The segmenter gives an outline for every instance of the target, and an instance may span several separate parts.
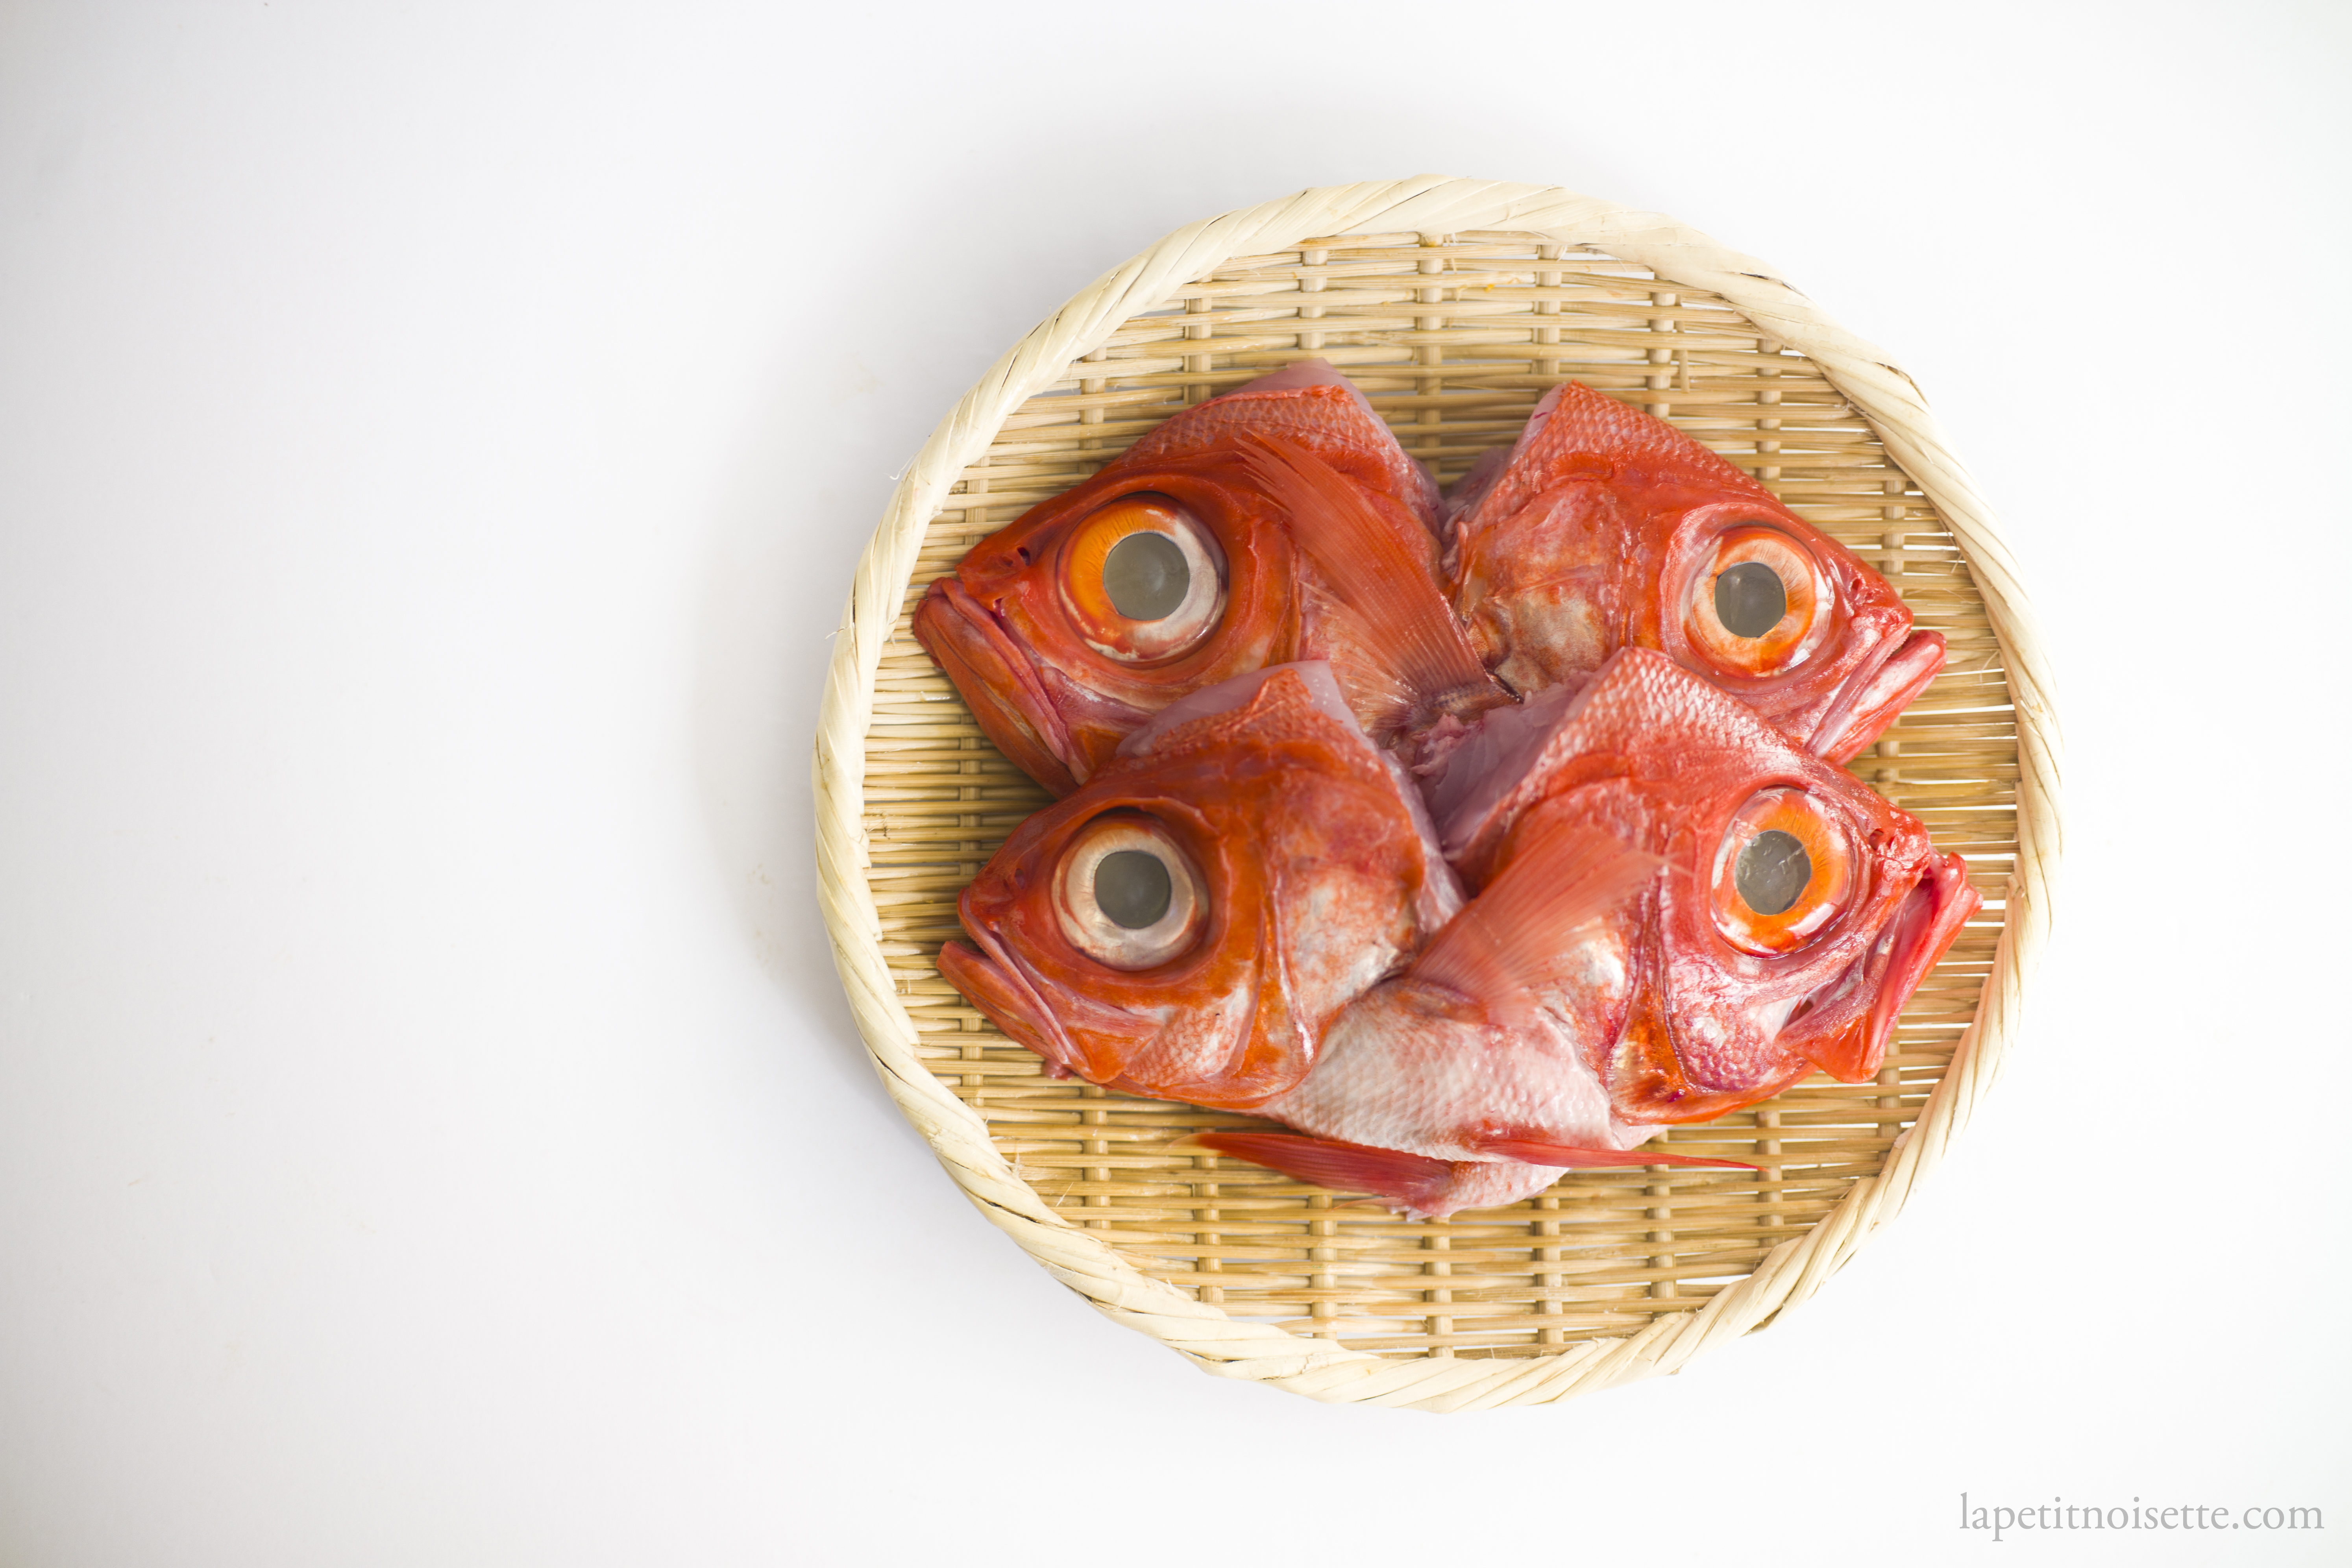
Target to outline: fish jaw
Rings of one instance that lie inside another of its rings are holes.
[[[1202,452],[1139,468],[1124,459],[1027,511],[970,548],[953,574],[932,586],[915,617],[914,632],[1006,755],[1056,795],[1066,795],[1107,763],[1121,740],[1167,702],[1234,675],[1297,657],[1297,565],[1267,504],[1231,482],[1232,457]],[[1222,611],[1198,644],[1167,658],[1129,660],[1111,656],[1073,613],[1063,576],[1067,554],[1095,515],[1135,495],[1171,500],[1203,530],[1221,553]]]
[[[1933,680],[1945,664],[1948,647],[1942,633],[1916,629],[1865,674],[1859,671],[1845,682],[1838,701],[1812,730],[1809,742],[1811,751],[1830,763],[1843,766],[1867,748]]]
[[[1135,1011],[1057,986],[1051,988],[1058,1000],[1048,1002],[1045,978],[1020,957],[1020,943],[1004,938],[1022,924],[1022,911],[992,900],[975,899],[970,887],[959,900],[959,918],[972,943],[948,942],[940,949],[940,973],[1008,1036],[1045,1060],[1049,1077],[1071,1077],[1145,1095],[1167,1096],[1165,1085],[1137,1081],[1131,1069],[1156,1053],[1164,1057],[1169,1019],[1155,1011]],[[1213,1083],[1205,1091],[1220,1108],[1244,1109],[1264,1096],[1243,1091],[1219,1100]],[[1213,1027],[1223,1020],[1209,1018],[1210,1029],[1195,1033],[1231,1034]],[[1212,1047],[1212,1061],[1225,1054]]]
[[[913,617],[912,632],[962,696],[982,731],[1005,756],[1056,795],[1069,795],[1086,776],[1085,765],[1029,657],[959,581],[950,576],[934,580]]]
[[[1049,1077],[1079,1077],[1093,1081],[1116,1074],[1116,1066],[1102,1056],[1083,1050],[1071,1040],[1017,968],[1000,956],[1003,950],[987,932],[972,931],[979,947],[953,941],[943,945],[937,960],[940,973],[1003,1032],[1045,1060]]]
[[[1965,861],[1954,853],[1937,858],[1865,955],[1856,961],[1856,983],[1869,1000],[1866,1010],[1837,1029],[1806,1028],[1806,1018],[1796,1019],[1783,1035],[1784,1045],[1842,1082],[1864,1082],[1878,1072],[1901,1011],[1926,976],[1944,956],[1970,916],[1981,907],[1981,897],[1968,881]]]
[[[1610,1047],[1604,1071],[1616,1113],[1631,1121],[1680,1123],[1714,1119],[1778,1093],[1817,1067],[1844,1082],[1864,1082],[1877,1072],[1905,1004],[1979,904],[1959,856],[1934,854],[1914,822],[1886,831],[1886,854],[1871,868],[1876,886],[1863,896],[1816,945],[1784,957],[1759,958],[1732,952],[1721,944],[1691,898],[1649,931],[1624,1027]]]

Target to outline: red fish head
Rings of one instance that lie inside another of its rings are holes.
[[[1524,693],[1591,670],[1620,646],[1654,647],[1706,678],[1822,756],[1840,763],[1861,752],[1931,679],[1944,660],[1941,635],[1911,629],[1912,614],[1883,576],[1777,501],[1760,484],[1662,421],[1572,383],[1546,396],[1507,458],[1475,468],[1454,504],[1452,554],[1458,605],[1496,673]]]
[[[1393,550],[1411,553],[1435,605],[1435,488],[1357,391],[1320,362],[1307,362],[1177,415],[1090,479],[1039,505],[971,550],[953,575],[934,582],[914,616],[914,630],[1002,751],[1055,793],[1067,793],[1107,763],[1121,740],[1169,702],[1242,674],[1299,658],[1331,658],[1360,720],[1374,719],[1385,683],[1374,671],[1381,653],[1350,632],[1294,545],[1286,504],[1267,489],[1255,443],[1275,438],[1359,496]]]
[[[950,942],[940,952],[940,972],[1006,1033],[1046,1058],[1052,1071],[1140,1094],[1235,1110],[1255,1106],[1294,1087],[1307,1072],[1330,1016],[1399,964],[1459,907],[1460,894],[1400,773],[1360,734],[1327,669],[1289,666],[1236,683],[1236,705],[1174,714],[1075,794],[1024,822],[960,898],[959,914],[972,945]]]
[[[1593,1062],[1618,1116],[1632,1122],[1698,1121],[1755,1101],[1818,1067],[1848,1082],[1876,1073],[1902,1006],[1979,903],[1958,857],[1937,853],[1923,825],[1658,653],[1632,648],[1616,654],[1590,684],[1550,713],[1510,721],[1541,730],[1515,753],[1519,771],[1440,818],[1445,842],[1486,891],[1479,905],[1516,884],[1549,885],[1569,875],[1560,847],[1617,846],[1662,859],[1654,886],[1614,915],[1559,1005],[1581,1017]]]

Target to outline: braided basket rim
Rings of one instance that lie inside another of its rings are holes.
[[[901,478],[857,569],[827,671],[814,752],[818,895],[845,990],[873,1064],[892,1098],[979,1209],[1063,1282],[1111,1318],[1162,1342],[1216,1375],[1258,1381],[1319,1399],[1448,1410],[1549,1402],[1680,1368],[1710,1345],[1753,1331],[1807,1298],[1897,1213],[1969,1122],[2016,1040],[2024,985],[2047,940],[2059,858],[2062,745],[2043,646],[2007,537],[1911,380],[1885,353],[1844,329],[1767,266],[1670,218],[1550,186],[1429,175],[1315,189],[1190,224],[1095,280],[998,360],[938,426]],[[1400,232],[1442,234],[1507,229],[1604,251],[1679,286],[1709,290],[1818,366],[1942,517],[1972,573],[2003,659],[2019,731],[2018,854],[1991,973],[1950,1066],[1878,1173],[1858,1182],[1827,1216],[1696,1311],[1662,1316],[1632,1334],[1572,1342],[1555,1354],[1512,1360],[1383,1357],[1234,1318],[1137,1268],[1097,1233],[1070,1224],[1023,1181],[992,1143],[985,1123],[928,1069],[883,955],[880,920],[867,877],[864,742],[873,717],[877,674],[927,528],[963,469],[984,452],[1008,416],[1134,315],[1166,308],[1175,292],[1235,258],[1292,249],[1305,239]]]

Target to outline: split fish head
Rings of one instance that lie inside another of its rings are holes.
[[[1884,576],[1780,504],[1757,481],[1664,422],[1572,382],[1546,395],[1515,447],[1483,460],[1457,489],[1448,526],[1456,602],[1490,666],[1523,695],[1594,668],[1620,646],[1654,647],[1717,685],[1822,755],[1838,763],[1857,755],[1933,678],[1945,658],[1941,634],[1913,629],[1911,613]]]
[[[1147,1096],[1244,1110],[1293,1089],[1313,1064],[1324,1030],[1338,1011],[1399,966],[1460,907],[1461,894],[1405,776],[1360,733],[1327,668],[1308,663],[1258,672],[1173,708],[1076,792],[1024,822],[961,896],[958,913],[971,943],[950,942],[940,952],[940,972],[1007,1034],[1045,1058],[1050,1071]]]
[[[1902,1007],[1979,903],[1959,857],[1936,851],[1923,825],[1658,652],[1626,649],[1569,699],[1503,721],[1525,731],[1504,774],[1467,793],[1438,787],[1441,839],[1482,893],[1472,909],[1513,888],[1557,885],[1596,850],[1655,856],[1661,864],[1650,885],[1591,931],[1549,1005],[1578,1020],[1592,1065],[1622,1121],[1653,1123],[1706,1120],[1768,1096],[1816,1067],[1849,1082],[1877,1072]]]
[[[1402,549],[1419,552],[1423,574],[1435,584],[1438,494],[1425,469],[1405,453],[1360,393],[1322,362],[1305,362],[1176,415],[1091,479],[1034,508],[971,549],[954,574],[934,581],[914,616],[914,634],[958,688],[983,730],[1005,754],[1055,794],[1066,794],[1103,768],[1124,738],[1168,703],[1239,675],[1297,659],[1329,658],[1360,719],[1371,722],[1381,705],[1380,650],[1339,623],[1291,538],[1285,505],[1264,484],[1252,445],[1269,438],[1286,443],[1359,490]]]

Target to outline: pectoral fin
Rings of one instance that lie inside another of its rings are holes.
[[[1515,853],[1509,866],[1433,939],[1413,964],[1413,976],[1482,1002],[1498,1022],[1523,1016],[1536,991],[1577,958],[1579,929],[1598,920],[1654,877],[1662,863],[1658,858],[1592,831],[1566,825],[1539,824]]]
[[[1396,1151],[1290,1134],[1251,1132],[1213,1132],[1196,1135],[1189,1142],[1213,1152],[1234,1156],[1308,1183],[1343,1192],[1363,1192],[1422,1214],[1440,1210],[1453,1181],[1454,1168],[1450,1162]]]
[[[1474,713],[1509,703],[1509,695],[1489,676],[1437,584],[1428,536],[1393,508],[1385,515],[1368,491],[1304,447],[1276,436],[1254,435],[1242,442],[1243,459],[1253,477],[1288,514],[1291,535],[1321,576],[1365,625],[1370,641],[1412,694],[1422,716]]]

